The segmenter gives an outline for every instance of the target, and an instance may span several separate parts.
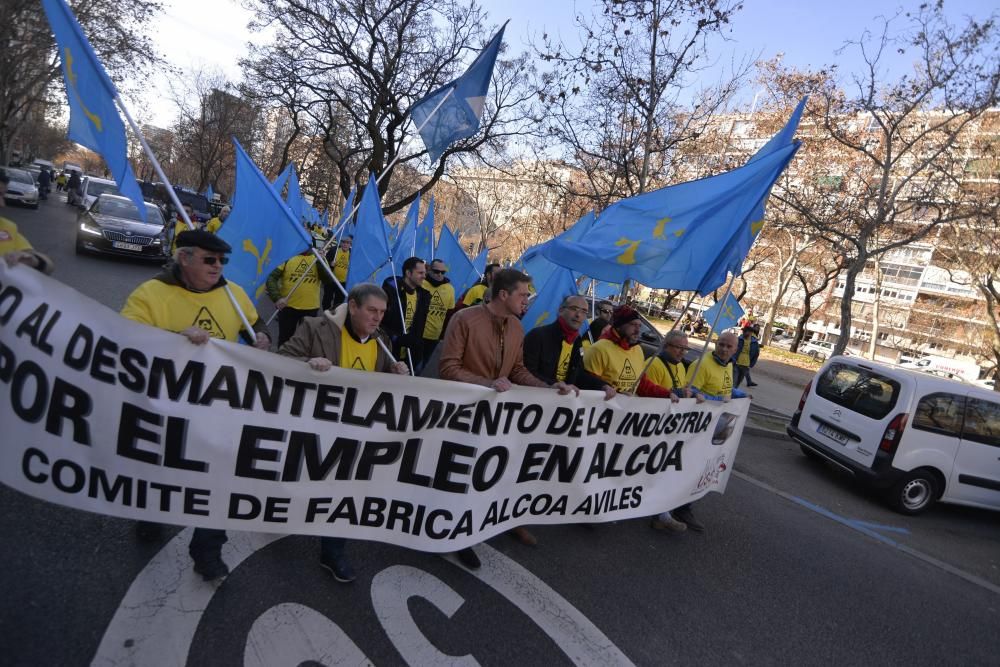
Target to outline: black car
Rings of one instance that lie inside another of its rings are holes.
[[[142,221],[137,207],[129,198],[102,193],[90,208],[78,217],[76,248],[77,253],[92,252],[111,254],[164,261],[170,246],[165,240],[165,228],[161,213],[154,204],[145,203],[147,222]]]

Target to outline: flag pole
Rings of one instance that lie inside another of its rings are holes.
[[[401,300],[397,297],[397,303],[400,312],[403,335],[407,335],[407,328],[405,320],[405,312]],[[399,286],[397,280],[398,276],[396,274],[395,268],[392,256],[390,254],[389,263],[393,274],[392,278],[393,284],[398,291]],[[407,360],[411,376],[415,376],[415,368],[413,364],[412,353],[408,348],[407,350]],[[404,285],[403,289],[406,289]]]
[[[431,111],[431,112],[415,130],[418,134],[444,103],[454,92],[455,88],[453,86]],[[375,180],[376,187],[400,159],[401,153],[397,153],[394,157],[378,176]],[[356,198],[357,201],[346,218],[343,227],[346,228],[346,221],[352,219],[361,205],[361,198]],[[326,252],[333,238],[332,234],[331,237],[324,245],[320,250]],[[300,278],[298,282],[294,285],[288,296],[296,290],[303,280]],[[346,297],[346,292],[343,285],[337,282]],[[312,264],[307,268],[307,272],[312,268]],[[325,262],[325,259],[319,260]]]
[[[645,362],[642,371],[628,392],[634,395],[642,378],[646,375],[654,359],[659,356],[662,352],[666,343],[667,334],[663,334],[657,352],[649,357]],[[697,294],[696,290],[692,292],[691,296],[688,300],[684,310],[685,312],[692,302]],[[676,330],[679,324],[681,318],[678,318],[673,324],[668,334]]]
[[[694,369],[689,374],[688,382],[686,388],[690,388],[704,358],[711,336],[714,332],[722,313],[723,308],[721,306],[705,338],[701,353],[695,363]],[[731,290],[737,274],[733,273],[727,285],[726,290],[721,300],[723,307],[731,292]]]
[[[163,171],[161,166],[142,133],[120,96],[116,94],[115,101],[123,113],[129,125],[150,161],[154,170],[164,185],[172,204],[176,207],[189,230],[195,230],[195,226],[190,219],[178,198],[171,183]],[[223,287],[230,301],[240,318],[252,341],[256,341],[256,333],[232,292],[227,282]]]

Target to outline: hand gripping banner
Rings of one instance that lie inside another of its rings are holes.
[[[560,396],[551,390],[518,387],[503,393],[468,384],[338,369],[318,373],[299,360],[215,340],[198,347],[182,336],[131,322],[64,285],[25,267],[9,268],[0,261],[0,479],[5,485],[42,500],[116,517],[231,530],[339,536],[385,542],[427,551],[454,551],[520,525],[609,521],[652,515],[726,488],[746,418],[749,400],[718,403],[623,397],[606,402],[600,392],[582,392],[580,397]]]

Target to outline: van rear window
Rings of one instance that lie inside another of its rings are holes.
[[[898,397],[900,386],[898,382],[882,375],[875,371],[844,363],[831,363],[817,381],[816,390],[817,395],[842,407],[846,408],[870,418],[880,420],[886,417],[894,408]]]

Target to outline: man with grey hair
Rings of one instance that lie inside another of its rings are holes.
[[[379,338],[387,346],[390,340],[378,330],[387,309],[388,296],[379,286],[362,282],[351,289],[345,303],[316,317],[306,317],[300,324],[290,339],[280,347],[279,354],[303,360],[314,370],[324,372],[335,366],[365,372],[388,372],[408,375],[407,365],[401,362],[393,362],[383,347],[378,344]],[[354,571],[345,555],[346,539],[338,537],[322,537],[320,543],[320,563],[338,582],[349,583],[355,579]]]
[[[608,400],[617,393],[613,387],[583,370],[583,336],[578,335],[588,313],[586,297],[574,294],[565,297],[559,307],[557,318],[553,323],[535,328],[525,335],[523,347],[524,366],[538,379],[550,384],[561,381],[574,385],[581,389],[592,389],[604,391]]]
[[[128,298],[121,312],[122,316],[137,322],[180,334],[196,345],[206,344],[210,338],[234,341],[241,337],[259,349],[269,349],[270,340],[251,300],[237,284],[227,282],[221,274],[231,248],[224,240],[204,230],[191,230],[178,235],[173,259],[160,274],[138,286]],[[208,582],[229,574],[228,566],[221,560],[221,549],[227,538],[224,530],[196,528],[188,548],[196,570]],[[135,529],[139,538],[146,541],[156,540],[162,531],[160,524],[140,521]],[[239,315],[226,292],[226,285],[255,331],[252,341],[244,329]]]

